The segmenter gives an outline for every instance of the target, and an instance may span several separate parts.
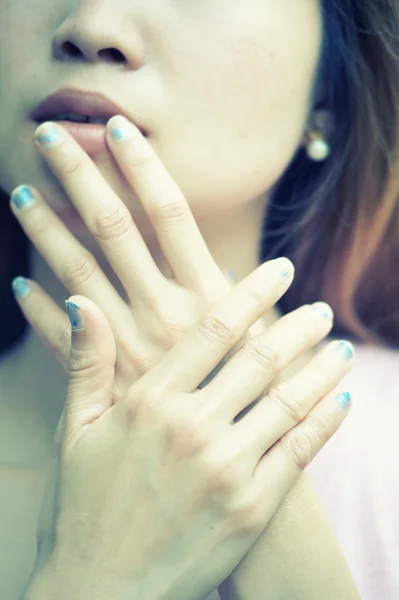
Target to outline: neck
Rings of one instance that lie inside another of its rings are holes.
[[[53,435],[64,405],[66,395],[67,375],[56,359],[44,345],[32,328],[29,328],[25,336],[0,362],[0,382],[7,391],[6,397],[11,398],[13,408],[20,414],[28,412],[34,420],[40,421],[42,434],[50,440]],[[245,206],[241,212],[197,223],[216,263],[225,272],[229,269],[234,269],[238,281],[254,270],[259,264],[259,248],[266,203],[264,198]],[[34,247],[32,246],[30,277],[39,284],[55,301],[65,311],[64,301],[71,295],[60,283]],[[88,238],[83,243],[93,253],[112,284],[126,297],[114,273],[92,240]],[[157,246],[151,239],[146,240],[154,258],[162,272],[167,272],[168,268],[162,255],[156,250]],[[265,317],[271,322],[277,318],[274,309]]]

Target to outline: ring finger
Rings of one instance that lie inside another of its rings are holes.
[[[156,265],[147,246],[138,230],[128,209],[99,171],[92,161],[66,129],[53,122],[45,122],[36,129],[35,136],[36,143],[51,169],[57,177],[91,233],[102,249],[107,259],[120,280],[133,304],[139,298],[144,302],[151,302],[164,295],[167,282]]]
[[[296,358],[322,340],[331,330],[333,322],[333,314],[331,309],[326,303],[316,303],[312,306],[306,305],[282,317],[261,335],[248,340],[244,344],[224,366],[211,383],[207,386],[206,401],[218,408],[223,416],[231,421],[244,409],[263,394],[269,384]]]
[[[242,445],[249,459],[256,465],[263,454],[285,434],[303,420],[316,404],[333,389],[338,385],[341,380],[353,365],[354,348],[348,341],[332,341],[298,373],[288,380],[270,389],[257,405],[248,412],[245,417],[233,426],[233,433],[236,437],[236,442]]]
[[[117,338],[125,336],[126,328],[130,326],[133,332],[134,319],[131,311],[109,281],[91,253],[75,238],[57,215],[51,209],[38,192],[27,186],[17,186],[11,196],[11,209],[27,235],[59,280],[70,293],[86,296],[92,300],[102,309],[110,323]]]

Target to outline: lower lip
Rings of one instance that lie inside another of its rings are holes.
[[[106,125],[100,124],[82,123],[67,121],[54,121],[63,126],[81,146],[88,155],[93,155],[107,149],[107,146],[105,138],[106,132]]]

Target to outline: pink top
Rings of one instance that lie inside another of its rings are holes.
[[[356,584],[362,600],[399,600],[399,351],[380,347],[355,344],[356,362],[352,369],[337,386],[336,391],[350,391],[353,396],[353,405],[350,413],[339,429],[307,468],[306,471],[319,497],[337,538]]]

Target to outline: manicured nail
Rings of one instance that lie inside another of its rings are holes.
[[[22,210],[36,203],[35,197],[32,191],[29,187],[25,185],[21,185],[14,189],[11,195],[11,199],[14,205],[20,210]]]
[[[314,311],[324,319],[328,320],[333,318],[334,314],[330,305],[324,302],[317,302],[311,305],[313,311]]]
[[[23,299],[24,298],[31,292],[31,286],[30,288],[28,281],[23,277],[19,276],[15,278],[14,278],[12,282],[12,288],[14,293],[19,299]]]
[[[350,392],[345,392],[336,396],[336,400],[341,408],[345,409],[350,405],[352,398]]]
[[[67,311],[71,324],[73,331],[80,331],[85,329],[86,325],[86,320],[84,315],[81,311],[81,308],[76,304],[72,302],[65,301]]]
[[[119,115],[112,118],[112,124],[110,124],[110,130],[111,136],[114,141],[120,141],[127,140],[132,138],[135,131],[134,126],[124,117]]]
[[[292,263],[289,259],[285,257],[277,258],[275,262],[277,268],[280,269],[278,278],[280,282],[284,283],[292,278],[294,272],[294,268]]]
[[[63,138],[58,128],[51,121],[47,121],[38,127],[35,132],[35,141],[39,143],[43,148],[48,149],[60,146],[63,142]]]
[[[354,348],[352,344],[350,342],[343,340],[338,345],[338,350],[341,354],[344,359],[348,361],[353,357],[354,353]]]

